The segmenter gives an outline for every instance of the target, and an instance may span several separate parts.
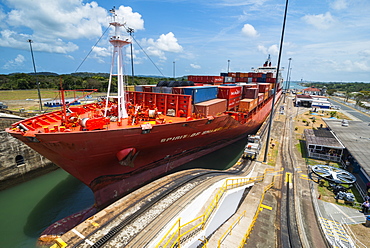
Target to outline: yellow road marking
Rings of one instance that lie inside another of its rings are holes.
[[[304,177],[300,177],[300,179],[311,180],[309,181],[317,182],[317,181]]]
[[[262,204],[261,203],[261,207],[269,210],[272,210],[272,207]]]
[[[92,225],[96,227],[97,227],[101,226],[99,224],[95,222],[91,222]]]
[[[292,182],[292,173],[288,173],[288,171],[285,175],[285,182],[293,183]]]

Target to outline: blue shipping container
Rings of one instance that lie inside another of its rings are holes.
[[[203,87],[205,86],[200,86],[198,87],[187,87],[183,88],[183,91],[185,95],[191,95],[193,100],[193,102],[194,104],[205,101],[211,100],[217,98],[218,87],[216,86],[209,86]]]
[[[135,85],[134,87],[136,92],[143,92],[143,88],[142,85]]]

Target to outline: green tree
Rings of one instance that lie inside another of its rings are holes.
[[[335,89],[328,89],[327,92],[327,94],[331,96],[336,92],[338,91]]]

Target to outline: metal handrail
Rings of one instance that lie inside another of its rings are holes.
[[[226,179],[225,181],[216,194],[202,215],[187,223],[183,225],[180,225],[180,218],[175,222],[158,243],[157,242],[156,248],[161,247],[165,248],[166,247],[173,247],[177,244],[179,248],[180,246],[181,238],[192,231],[197,227],[202,226],[203,231],[204,228],[211,215],[217,207],[225,192],[228,190],[244,186],[253,182],[260,181],[264,179],[265,175],[269,172],[274,172],[274,169],[265,169],[264,174],[261,176],[250,178],[240,178]],[[202,221],[187,231],[181,234],[181,229],[182,229],[190,225],[195,221],[201,219]],[[174,239],[176,233],[178,236],[171,245],[170,242]],[[166,244],[162,245],[166,238],[168,238]],[[269,188],[273,186],[271,185]]]

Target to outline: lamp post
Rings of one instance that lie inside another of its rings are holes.
[[[43,110],[41,98],[40,87],[36,71],[36,68],[34,58],[32,46],[32,42],[33,42],[30,38],[28,41],[30,45],[30,48],[31,54],[34,70],[34,71],[36,78],[36,82],[38,91],[38,95],[40,107],[40,112],[43,112]]]
[[[229,73],[230,65],[230,60],[228,60],[228,66],[227,73]]]

